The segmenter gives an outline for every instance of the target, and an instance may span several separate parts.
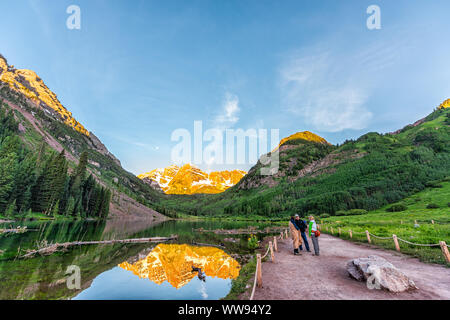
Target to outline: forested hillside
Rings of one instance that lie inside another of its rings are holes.
[[[280,148],[280,172],[270,178],[257,173],[262,164],[257,164],[239,184],[220,195],[176,196],[165,202],[165,207],[175,209],[187,214],[196,215],[251,216],[281,217],[296,213],[303,215],[310,214],[326,214],[333,215],[338,211],[356,209],[372,210],[397,201],[422,190],[427,186],[450,175],[450,110],[446,108],[438,108],[427,117],[394,133],[382,134],[373,132],[364,135],[355,141],[347,141],[343,144],[335,147],[303,140],[288,141],[295,148],[284,145]]]
[[[15,218],[25,216],[30,216],[34,213],[42,213],[54,217],[60,215],[68,217],[93,218],[104,218],[108,217],[111,194],[109,189],[103,187],[95,181],[92,175],[87,175],[87,168],[88,156],[87,152],[82,153],[78,165],[69,174],[69,164],[65,157],[65,149],[58,153],[42,142],[37,152],[30,151],[19,137],[19,125],[15,118],[13,110],[2,104],[0,110],[0,211],[6,218]]]
[[[16,211],[20,213],[27,212],[51,214],[57,212],[64,214],[73,207],[72,215],[103,217],[107,215],[106,202],[110,197],[109,206],[110,216],[124,218],[151,218],[161,220],[167,219],[154,210],[163,195],[147,185],[134,175],[123,169],[120,162],[93,133],[84,128],[58,100],[56,96],[35,73],[28,70],[18,70],[7,64],[6,59],[0,55],[1,62],[0,71],[0,105],[3,111],[2,129],[4,133],[6,145],[1,148],[11,148],[17,151],[17,160],[4,159],[5,164],[10,162],[11,166],[25,166],[34,161],[33,173],[23,181],[14,175],[13,180],[28,187],[32,184],[44,184],[41,198],[36,186],[30,189],[32,196],[30,209],[27,204],[22,208],[22,195],[17,200],[11,194],[10,188],[17,188],[5,182],[5,187],[0,206],[0,217],[3,213],[2,210]],[[87,177],[72,177],[80,164]],[[63,195],[60,199],[50,194],[59,192],[64,184]],[[48,189],[47,184],[54,186],[56,179],[61,179],[56,183],[58,191]],[[62,183],[65,170],[69,178]],[[103,200],[98,204],[92,202],[93,198]],[[35,159],[30,155],[43,155]],[[87,163],[79,164],[80,159]],[[21,167],[17,172],[24,172]],[[52,170],[59,170],[58,175]],[[4,176],[5,181],[11,178]],[[14,119],[16,124],[10,125]],[[60,177],[49,178],[53,175]],[[42,200],[42,204],[36,204]],[[16,147],[8,144],[20,146]],[[28,191],[22,187],[23,191]]]

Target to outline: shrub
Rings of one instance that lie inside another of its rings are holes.
[[[434,203],[429,203],[431,204],[428,204],[426,208],[429,209],[435,209],[440,207],[438,205]]]
[[[330,214],[326,213],[323,213],[318,216],[321,218],[326,218],[330,217]],[[450,207],[450,202],[449,205]]]
[[[348,211],[348,215],[360,215],[367,214],[368,212],[367,210],[363,209],[352,209]]]
[[[395,204],[391,206],[386,209],[387,212],[399,212],[407,210],[407,206],[403,204]]]
[[[258,248],[258,241],[256,235],[253,235],[252,233],[248,239],[248,248],[252,250]]]
[[[334,214],[337,216],[341,216],[356,215],[360,215],[367,214],[368,212],[367,210],[363,209],[352,209],[347,211],[341,210],[338,211]]]
[[[428,181],[430,182],[426,182],[425,186],[431,188],[440,188],[444,187],[438,182],[440,181]]]

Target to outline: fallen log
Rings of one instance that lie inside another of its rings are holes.
[[[192,245],[197,246],[203,246],[214,247],[225,248],[225,246],[221,244],[208,244],[202,243],[192,242]]]
[[[286,228],[284,227],[273,227],[269,228],[266,228],[262,230],[257,229],[253,228],[243,229],[223,229],[207,230],[202,228],[196,229],[192,229],[193,232],[214,233],[215,234],[236,235],[243,234],[266,234],[277,233]]]
[[[35,231],[31,229],[27,229],[27,227],[26,226],[22,227],[18,226],[20,227],[8,229],[0,229],[0,234],[13,233],[24,233],[28,231]]]
[[[178,239],[178,235],[173,235],[170,237],[158,237],[144,238],[126,239],[114,240],[92,241],[79,241],[53,244],[49,246],[40,249],[28,251],[25,255],[21,256],[21,258],[28,258],[34,256],[35,254],[48,255],[53,253],[59,250],[66,249],[72,246],[86,245],[95,244],[107,244],[130,243],[138,243],[157,242],[161,242]]]

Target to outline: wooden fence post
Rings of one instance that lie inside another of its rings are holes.
[[[341,237],[341,229],[339,226],[338,229],[339,237]]]
[[[285,233],[285,238],[288,239],[289,238],[288,235],[288,231],[286,228]]]
[[[394,234],[393,233],[393,238],[396,250],[400,252],[400,248],[397,236]]]
[[[352,237],[352,230],[349,230],[349,233],[351,239]]]
[[[275,236],[273,237],[274,243],[273,241],[274,247],[275,252],[278,252],[277,243],[277,237]]]
[[[333,229],[333,227],[331,227],[331,234],[334,234]]]
[[[400,224],[403,224],[403,221],[401,219]]]
[[[328,226],[326,226],[326,231],[328,231]]]
[[[257,286],[261,288],[262,286],[262,275],[261,258],[261,254],[257,254]]]
[[[367,229],[365,232],[367,237],[368,243],[371,243],[370,234],[369,236],[369,232]]]
[[[414,219],[414,224],[418,224],[416,219],[415,221]]]
[[[441,250],[442,250],[444,256],[447,263],[450,263],[450,254],[446,244],[446,242],[442,241],[440,241]]]
[[[269,241],[269,248],[271,256],[271,261],[274,262],[275,262],[275,258],[274,253],[272,241]]]
[[[431,220],[431,223],[434,224],[434,220]]]

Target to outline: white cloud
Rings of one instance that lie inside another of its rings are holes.
[[[348,129],[362,129],[366,127],[372,117],[372,113],[367,109],[366,104],[369,94],[368,90],[359,82],[358,73],[348,66],[352,64],[351,59],[345,61],[339,60],[339,64],[328,52],[310,56],[303,56],[296,54],[288,58],[286,63],[280,68],[280,86],[283,106],[292,113],[302,118],[313,126],[316,130],[328,132],[336,132]]]
[[[240,120],[238,115],[240,111],[239,104],[239,100],[237,96],[230,93],[226,93],[221,112],[215,119],[215,126],[221,129],[225,129],[231,127]]]
[[[200,286],[201,284],[200,292],[202,296],[202,297],[204,300],[208,299],[209,295],[207,294],[207,290],[205,285],[202,281],[201,283]]]

